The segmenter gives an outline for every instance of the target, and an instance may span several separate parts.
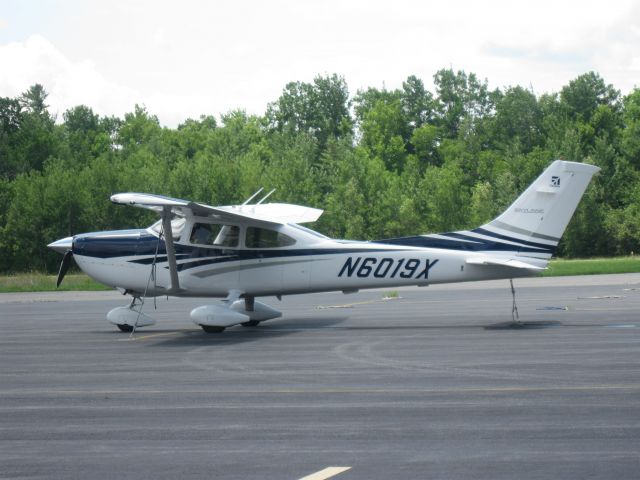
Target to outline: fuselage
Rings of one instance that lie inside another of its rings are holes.
[[[500,266],[480,266],[467,263],[469,258],[479,254],[472,251],[381,243],[333,240],[296,224],[284,224],[273,231],[279,239],[285,238],[284,247],[254,240],[256,227],[248,225],[223,225],[221,229],[233,229],[233,242],[223,241],[211,246],[196,238],[196,226],[211,224],[211,219],[193,217],[185,220],[173,237],[180,289],[170,293],[177,296],[226,297],[232,289],[254,297],[332,291],[352,292],[362,289],[470,281],[531,275],[535,272]],[[72,249],[75,260],[82,270],[97,281],[135,294],[166,295],[171,283],[165,242],[157,224],[149,228],[81,234],[73,237]]]

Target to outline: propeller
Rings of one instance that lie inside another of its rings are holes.
[[[66,274],[70,265],[73,255],[72,251],[73,247],[73,237],[67,237],[56,241],[49,244],[48,247],[55,251],[59,253],[64,254],[59,270],[57,279],[56,288],[60,285]]]
[[[71,250],[67,250],[65,253],[60,266],[57,278],[56,287],[57,289],[63,280],[68,270],[71,263],[72,257],[73,259],[73,254]]]

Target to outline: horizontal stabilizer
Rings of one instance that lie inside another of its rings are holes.
[[[547,269],[544,267],[507,257],[506,258],[481,256],[479,257],[468,258],[466,261],[467,264],[478,265],[484,265],[505,266],[513,268],[541,271]]]

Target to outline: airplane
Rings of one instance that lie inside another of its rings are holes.
[[[285,203],[262,203],[273,191],[255,203],[250,203],[263,189],[240,205],[215,207],[191,201],[144,193],[121,193],[110,196],[113,203],[150,209],[158,213],[161,218],[148,228],[78,234],[55,241],[47,246],[64,255],[57,278],[57,287],[61,283],[73,258],[82,271],[97,281],[132,297],[130,304],[112,309],[106,319],[124,332],[134,332],[136,328],[153,325],[155,320],[142,312],[145,298],[161,296],[222,298],[222,302],[199,306],[190,312],[191,319],[207,333],[218,333],[234,325],[255,326],[264,321],[280,317],[283,313],[255,298],[332,291],[351,293],[364,289],[409,286],[509,278],[513,297],[512,318],[517,312],[512,278],[534,275],[544,270],[591,179],[601,169],[592,165],[556,159],[503,213],[493,220],[475,229],[370,241],[352,241],[333,239],[301,225],[318,219],[324,210]]]

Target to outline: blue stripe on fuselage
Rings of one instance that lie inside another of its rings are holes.
[[[466,235],[465,232],[452,232],[438,235],[445,236],[450,238],[436,238],[429,236],[418,236],[387,239],[374,241],[375,243],[426,248],[435,248],[475,252],[490,251],[494,252],[499,251],[510,251],[551,254],[555,252],[556,247],[533,242],[525,241],[503,235],[495,234],[481,229],[477,229],[472,232],[496,238],[495,241],[488,240]],[[521,245],[508,244],[500,241],[503,240],[516,243],[520,243]]]
[[[518,239],[507,235],[495,233],[479,227],[473,230],[472,232],[483,235],[507,241],[520,243],[526,245],[536,248],[544,250],[551,250],[555,251],[557,245],[555,246],[550,245],[531,241]]]

